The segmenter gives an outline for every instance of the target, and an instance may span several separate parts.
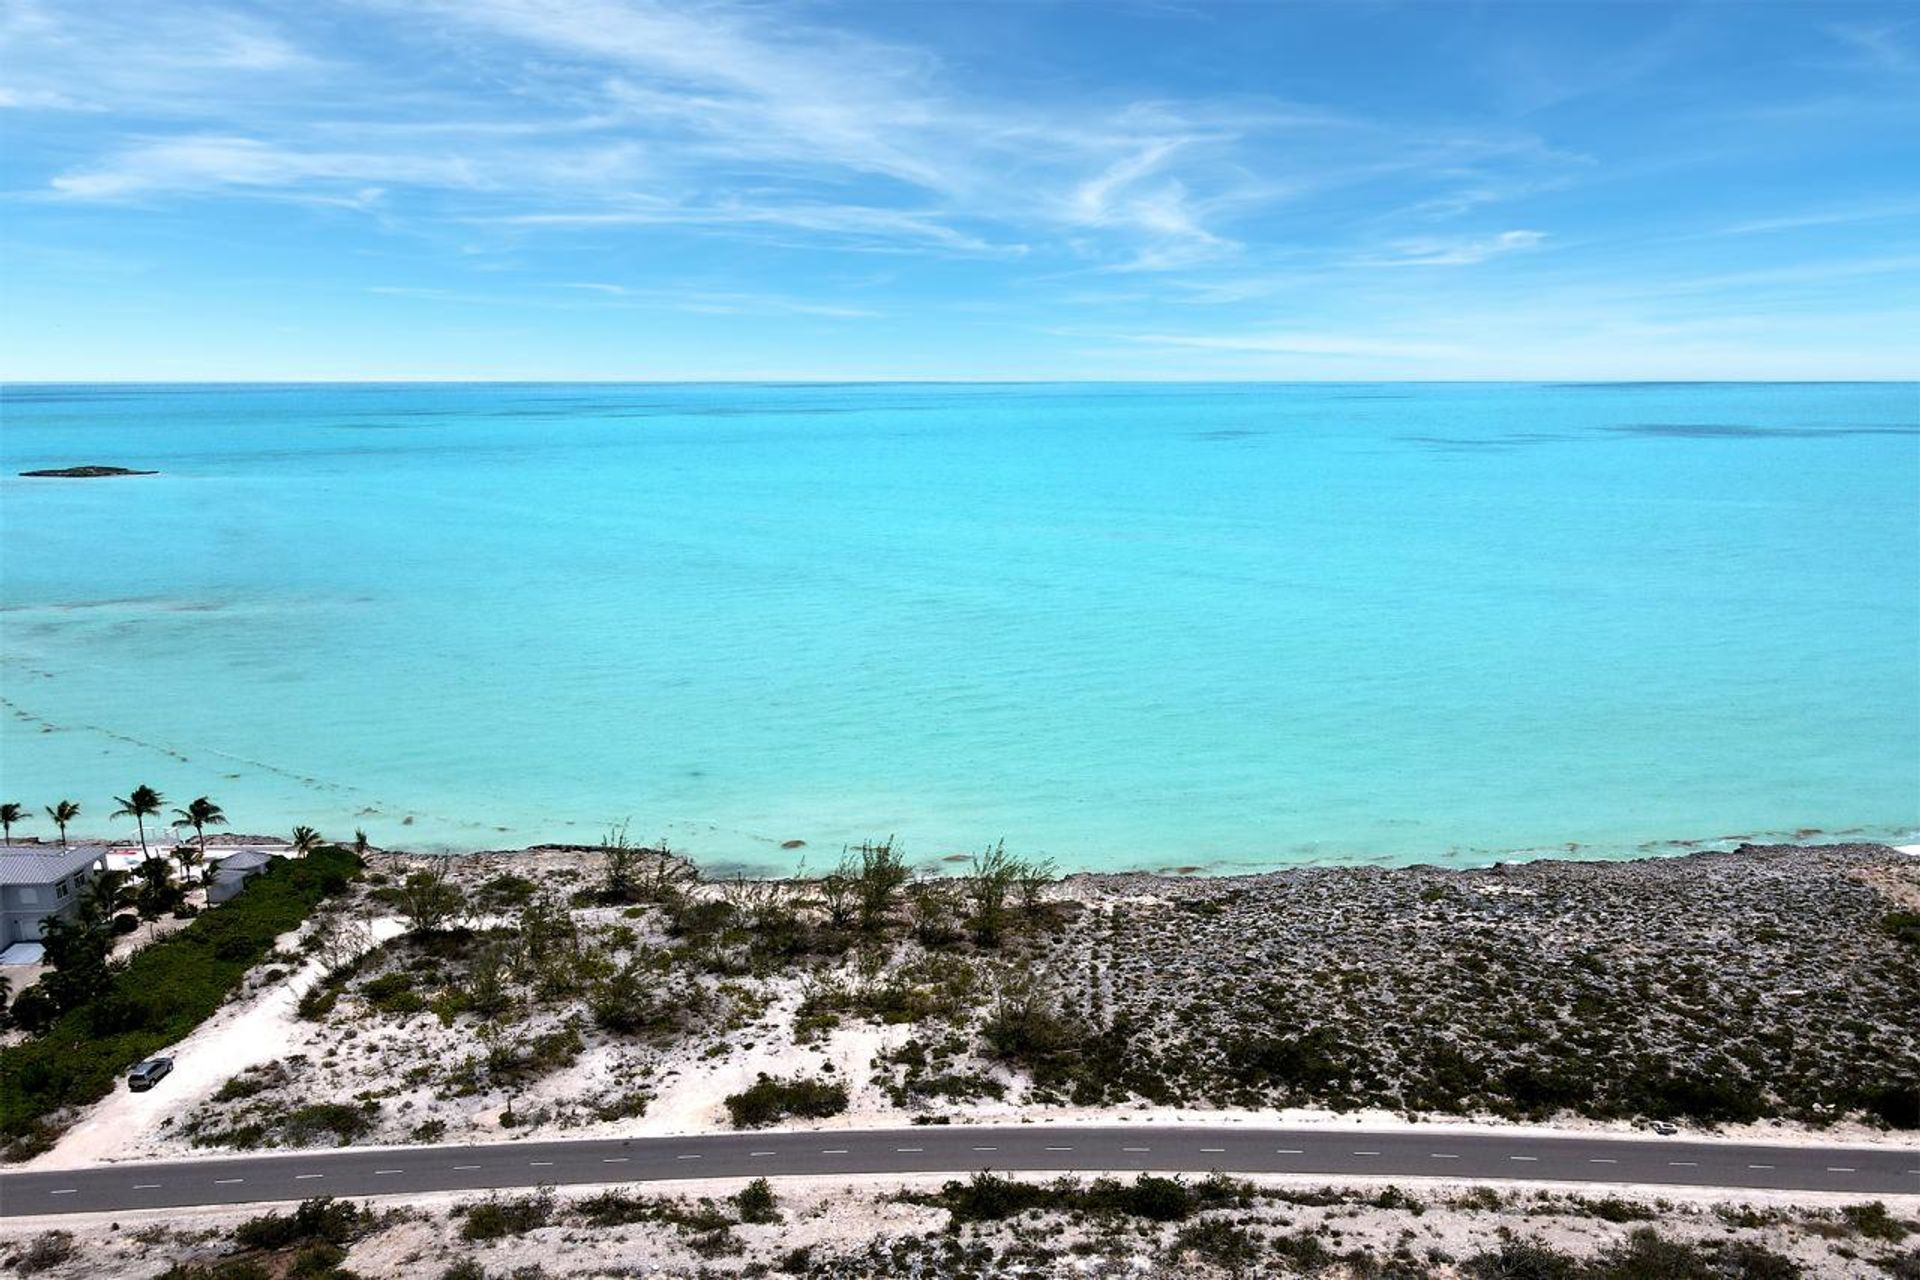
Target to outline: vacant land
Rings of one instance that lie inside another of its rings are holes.
[[[1654,1117],[1782,1137],[1794,1128],[1855,1136],[1920,1124],[1920,950],[1907,914],[1920,890],[1920,861],[1881,847],[1766,848],[1635,863],[1541,863],[1483,870],[1303,870],[1221,880],[1089,875],[1053,882],[1042,869],[990,856],[969,876],[915,875],[882,845],[820,881],[704,883],[670,854],[616,844],[444,861],[377,854],[367,875],[321,909],[292,950],[267,957],[235,999],[276,1003],[246,1019],[250,1067],[168,1095],[169,1110],[114,1127],[111,1149],[52,1151],[45,1163],[268,1147],[654,1133],[782,1124],[875,1124],[1205,1111],[1347,1110],[1625,1126]],[[219,1021],[177,1047],[183,1061],[228,1060]]]
[[[33,1226],[0,1234],[0,1258],[49,1276],[113,1280],[246,1280],[270,1276],[401,1276],[448,1280],[646,1275],[666,1278],[784,1276],[839,1280],[916,1276],[961,1280],[1009,1277],[1255,1277],[1311,1275],[1330,1280],[1526,1280],[1814,1280],[1920,1276],[1920,1201],[1787,1208],[1748,1198],[1655,1199],[1632,1194],[1516,1192],[1448,1185],[1345,1187],[1253,1183],[1230,1178],[1018,1181],[983,1175],[966,1180],[862,1185],[735,1183],[433,1199],[396,1208],[322,1200],[268,1211],[211,1210],[184,1220],[151,1213],[72,1231]]]

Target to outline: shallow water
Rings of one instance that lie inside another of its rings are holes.
[[[89,832],[140,781],[179,801],[210,792],[242,831],[317,828],[415,847],[476,848],[592,838],[619,819],[718,864],[822,866],[847,842],[891,833],[928,860],[998,839],[1074,868],[1274,865],[1308,860],[1475,861],[1522,851],[1614,855],[1688,841],[1811,831],[1909,837],[1920,823],[1920,388],[1908,385],[1320,385],[861,385],[12,386],[4,391],[0,485],[0,791],[31,806],[78,798]],[[13,479],[20,469],[91,462],[159,469],[160,477],[74,481]]]

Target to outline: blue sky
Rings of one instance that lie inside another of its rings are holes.
[[[0,377],[52,379],[597,378],[1907,378],[1920,376],[1920,9],[1912,5],[1740,4],[659,3],[648,0],[300,0],[253,4],[159,0],[0,0]]]

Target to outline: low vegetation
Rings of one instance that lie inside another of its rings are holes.
[[[182,1037],[210,1015],[273,946],[276,937],[298,927],[320,901],[345,889],[359,871],[360,861],[345,850],[323,849],[304,859],[278,861],[230,902],[198,916],[184,928],[135,952],[124,964],[110,963],[102,949],[81,975],[70,970],[70,1002],[38,1036],[0,1050],[0,1132],[16,1157],[44,1147],[50,1137],[46,1123],[61,1109],[86,1103],[107,1093],[134,1063]]]

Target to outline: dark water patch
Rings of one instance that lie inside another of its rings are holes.
[[[1753,382],[1748,381],[1682,380],[1648,381],[1581,382],[1564,382],[1535,384],[1546,390],[1616,390],[1748,387],[1764,388],[1875,385],[1875,383],[1842,380],[1782,381]]]
[[[1650,437],[1696,439],[1806,439],[1848,436],[1920,436],[1920,426],[1864,427],[1769,427],[1746,424],[1697,424],[1641,423],[1602,427],[1605,432]]]
[[[1498,438],[1468,438],[1418,435],[1393,437],[1396,441],[1415,445],[1432,451],[1453,452],[1512,452],[1516,446],[1511,440]]]

